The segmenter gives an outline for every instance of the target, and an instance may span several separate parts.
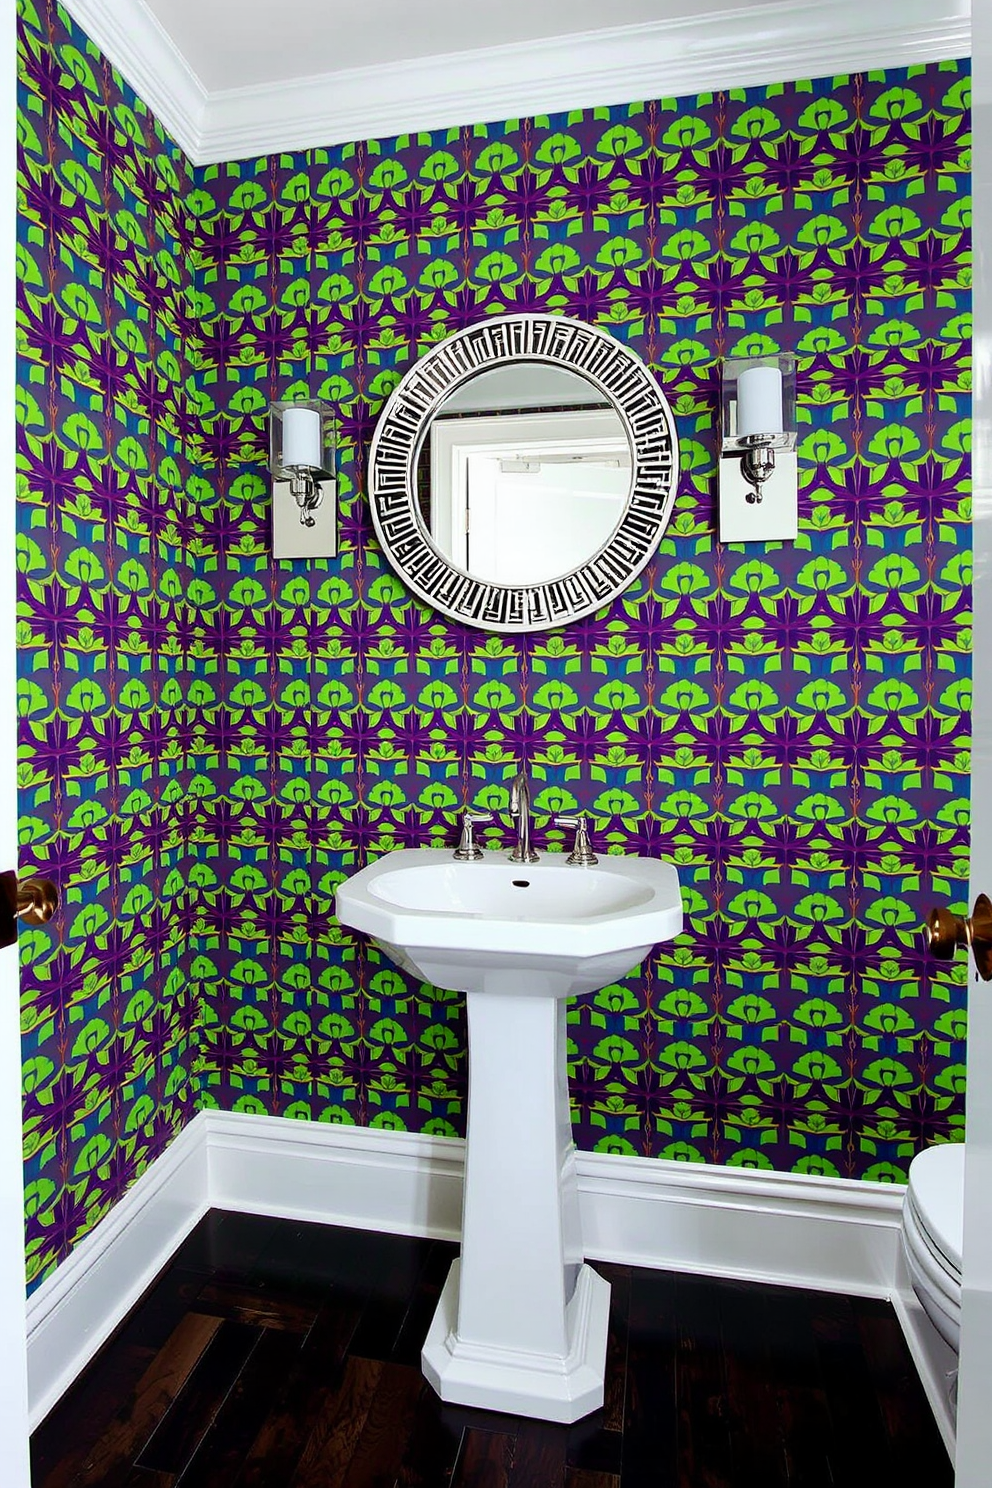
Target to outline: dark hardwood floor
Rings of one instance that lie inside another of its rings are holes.
[[[419,1374],[420,1348],[455,1248],[450,1244],[216,1212],[206,1218],[70,1392],[40,1427],[33,1440],[34,1488],[382,1488],[827,1488],[950,1488],[954,1477],[891,1307],[881,1302],[597,1264],[613,1286],[605,1408],[571,1428],[441,1404]]]

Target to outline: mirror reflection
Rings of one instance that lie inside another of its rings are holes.
[[[417,462],[417,495],[421,518],[435,545],[454,566],[478,580],[505,585],[543,585],[587,563],[606,543],[622,519],[630,494],[633,470],[632,451],[623,423],[607,397],[580,374],[538,361],[522,361],[486,370],[467,380],[440,405],[426,431]]]

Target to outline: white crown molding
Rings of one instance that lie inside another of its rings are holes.
[[[61,4],[123,77],[181,148],[193,165],[197,163],[209,97],[197,75],[143,0],[60,0]]]
[[[65,0],[67,9],[115,65],[197,165],[508,118],[866,70],[952,59],[970,54],[970,5],[962,0],[792,0],[522,44],[505,45],[208,94],[143,0]]]
[[[457,1241],[460,1237],[464,1152],[461,1140],[233,1113],[202,1111],[30,1299],[28,1309],[31,1427],[38,1424],[172,1256],[192,1227],[209,1208]],[[902,1191],[889,1185],[579,1152],[577,1166],[585,1254],[591,1259],[885,1298],[901,1290],[898,1268]],[[923,1372],[926,1360],[918,1342],[911,1340]]]

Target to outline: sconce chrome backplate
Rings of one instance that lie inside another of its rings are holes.
[[[321,501],[310,511],[314,525],[308,526],[301,524],[299,507],[292,493],[290,480],[272,480],[272,523],[273,557],[277,560],[334,558],[337,552],[337,528],[336,483],[332,478],[321,481]]]
[[[798,534],[797,459],[795,451],[776,449],[775,468],[762,485],[760,503],[753,500],[755,492],[742,473],[740,454],[729,454],[719,459],[719,540],[725,543],[742,543],[795,540]]]

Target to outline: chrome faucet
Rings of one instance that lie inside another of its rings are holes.
[[[517,818],[518,840],[516,848],[509,854],[510,862],[533,863],[539,861],[539,855],[530,845],[530,787],[526,771],[522,766],[511,787],[510,802],[511,814]]]
[[[484,855],[482,849],[474,840],[474,830],[476,826],[492,820],[491,814],[475,812],[467,810],[463,813],[460,840],[459,845],[453,853],[454,860],[461,862],[480,861]]]

